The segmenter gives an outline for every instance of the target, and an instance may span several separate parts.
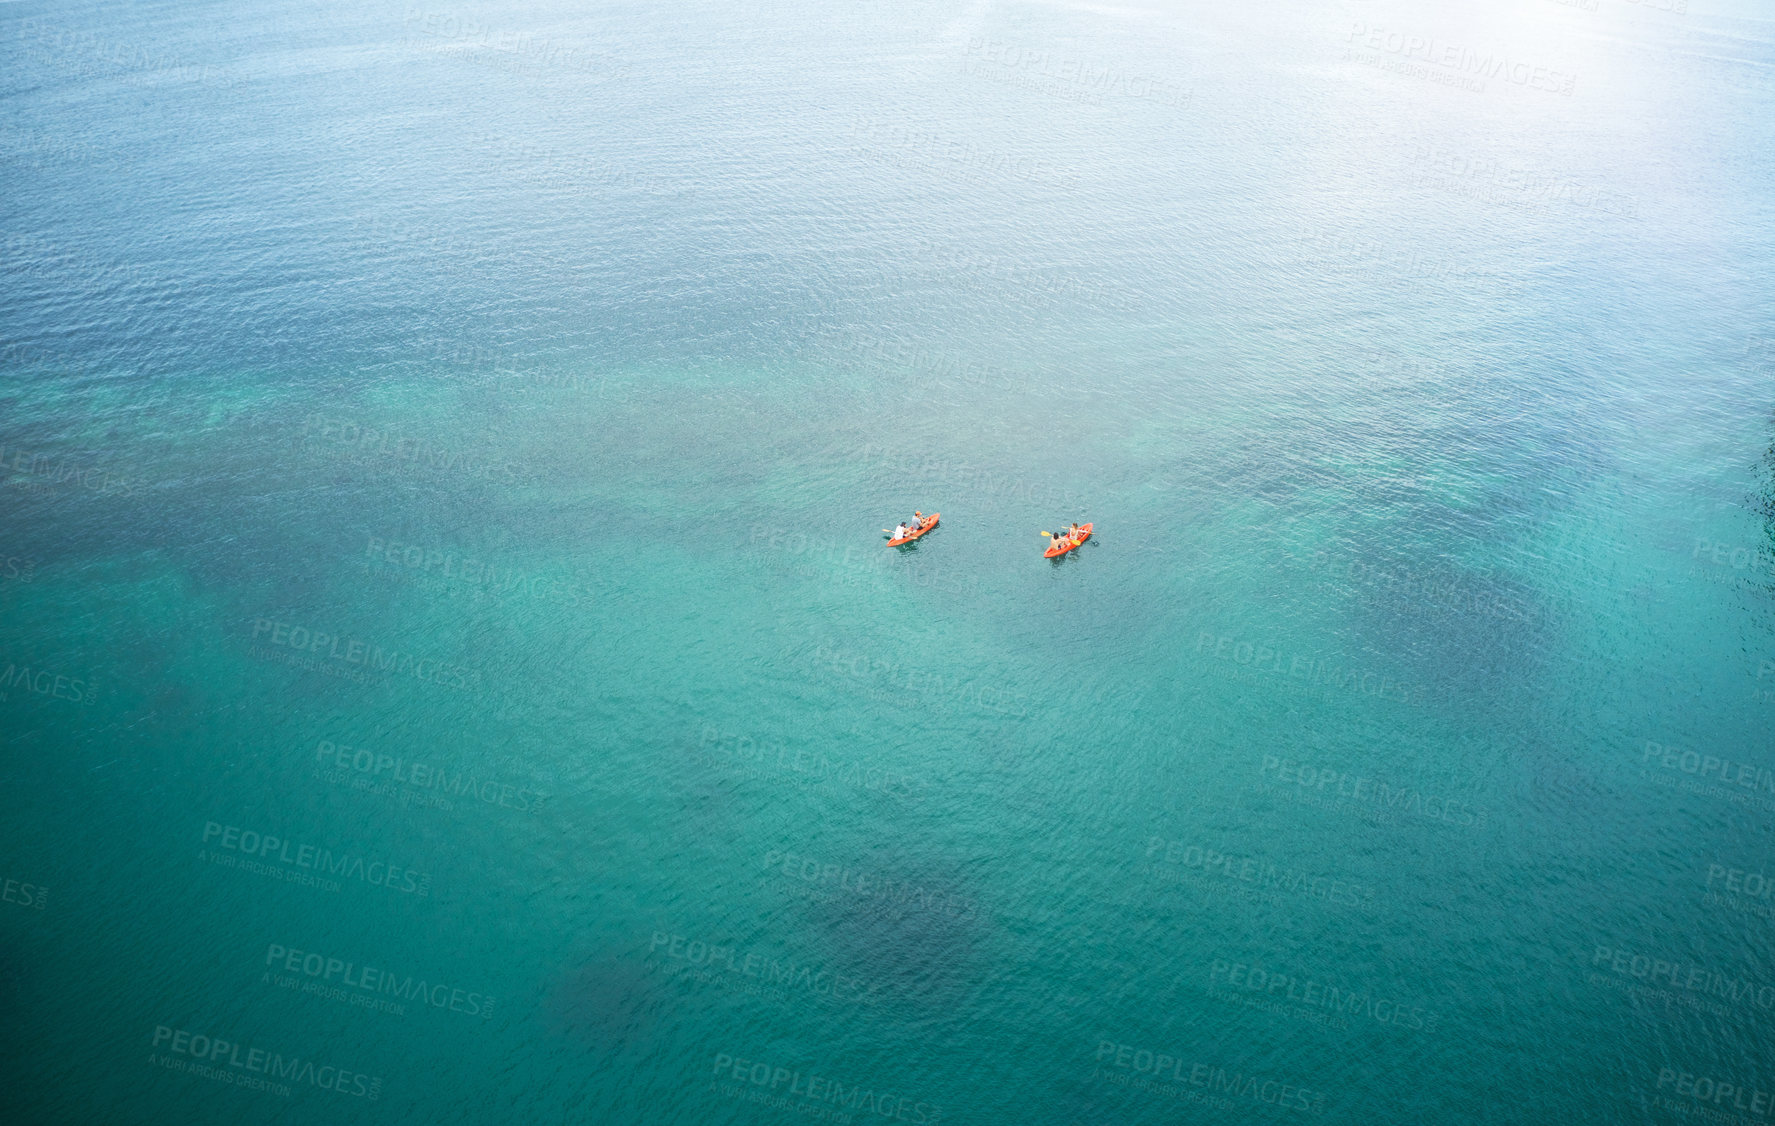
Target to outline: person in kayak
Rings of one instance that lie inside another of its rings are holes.
[[[903,521],[896,526],[891,537],[893,539],[902,539],[908,534],[909,530]]]
[[[915,510],[915,518],[911,526],[914,531],[918,530],[923,527],[924,519],[921,512]]]

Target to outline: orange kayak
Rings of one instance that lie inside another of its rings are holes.
[[[900,546],[917,539],[936,527],[941,513],[934,513],[927,517],[920,526],[903,537],[888,539],[888,546]]]
[[[1093,527],[1093,523],[1087,523],[1081,526],[1076,539],[1069,536],[1053,538],[1050,546],[1044,553],[1044,558],[1053,558],[1063,555],[1077,547],[1090,537]]]

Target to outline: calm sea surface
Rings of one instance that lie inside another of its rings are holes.
[[[1234,3],[51,3],[0,3],[0,1101],[8,1121],[58,1123],[1344,1123],[1757,1123],[1775,1113],[1775,11],[1742,0]],[[887,550],[878,531],[920,507],[943,523],[912,549]],[[1038,532],[1090,520],[1097,536],[1056,562]]]

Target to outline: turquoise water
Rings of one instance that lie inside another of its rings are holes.
[[[5,734],[0,977],[7,1119],[38,1122],[1567,1122],[1768,1122],[1775,1079],[1775,296],[1771,282],[1775,21],[1756,3],[975,4],[1,4],[0,708]],[[877,533],[916,506],[943,525],[901,552]],[[1094,540],[1050,563],[1039,530],[1091,519]]]

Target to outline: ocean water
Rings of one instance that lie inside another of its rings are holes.
[[[1133,3],[56,3],[0,3],[0,780],[0,1097],[8,1122],[277,1123],[1752,1123],[1775,1118],[1775,113],[1775,12],[1749,0]],[[878,531],[919,507],[943,522],[912,548],[887,550]],[[1098,534],[1056,562],[1038,533],[1076,519]]]

